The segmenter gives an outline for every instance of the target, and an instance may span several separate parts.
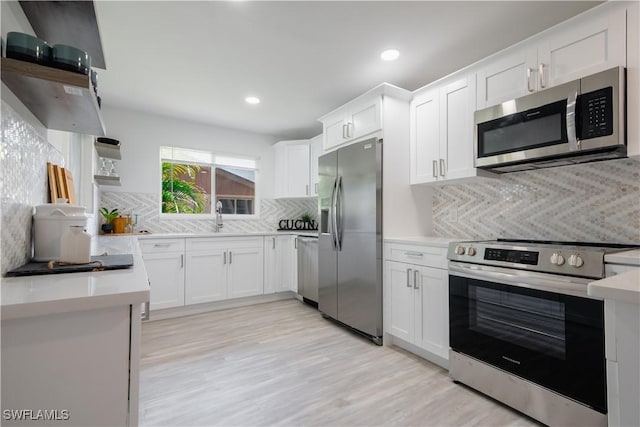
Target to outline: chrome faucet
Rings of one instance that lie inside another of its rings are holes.
[[[222,211],[222,205],[221,201],[216,202],[216,207],[215,209],[216,215],[215,232],[220,232],[220,231],[223,227],[223,223],[221,211]]]

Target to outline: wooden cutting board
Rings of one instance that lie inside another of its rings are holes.
[[[73,205],[77,204],[75,192],[75,188],[72,173],[71,171],[63,168],[63,174],[65,178],[65,184],[67,189],[68,199],[69,203]]]
[[[57,186],[57,180],[53,164],[47,161],[47,170],[48,174],[49,188],[50,202],[55,203],[58,197]]]
[[[64,172],[64,168],[57,165],[54,165],[55,176],[58,196],[58,198],[64,198],[68,200],[68,194],[65,175]]]

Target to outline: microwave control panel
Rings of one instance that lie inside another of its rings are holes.
[[[582,140],[595,138],[613,134],[613,87],[609,87],[580,95],[578,98],[579,112],[578,116],[579,123],[577,123],[578,133],[578,138]]]

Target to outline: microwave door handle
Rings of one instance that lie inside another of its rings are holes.
[[[577,91],[573,91],[567,98],[566,119],[566,124],[567,138],[569,146],[569,151],[576,151],[580,150],[580,142],[576,135],[576,111],[577,95]]]

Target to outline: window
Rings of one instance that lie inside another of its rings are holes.
[[[215,212],[215,205],[220,202],[222,214],[243,215],[255,215],[257,170],[257,159],[245,157],[225,155],[217,155],[210,152],[170,147],[160,147],[162,170],[162,191],[161,212],[168,214],[199,214],[210,215]]]

